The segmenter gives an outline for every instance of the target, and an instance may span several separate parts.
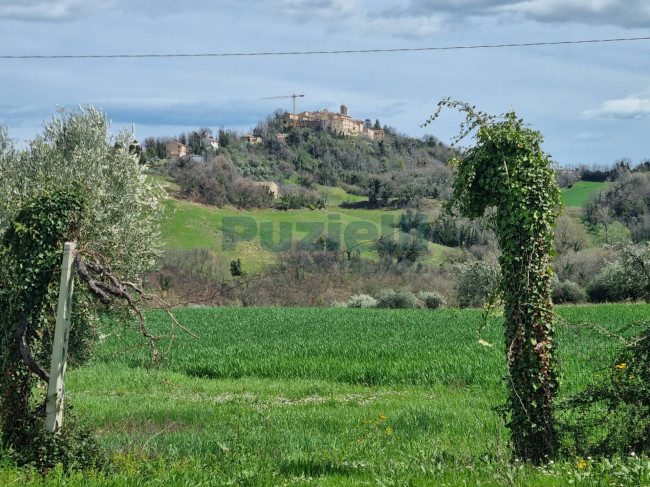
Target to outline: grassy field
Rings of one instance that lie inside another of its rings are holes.
[[[589,197],[596,192],[604,189],[611,183],[603,182],[599,182],[579,181],[570,188],[562,190],[562,196],[563,202],[566,207],[582,207]]]
[[[269,265],[276,263],[278,253],[270,249],[281,241],[281,224],[291,228],[291,240],[294,246],[311,232],[317,230],[325,235],[334,231],[334,225],[339,225],[341,251],[351,247],[355,241],[360,243],[375,240],[383,234],[394,234],[399,239],[400,233],[390,225],[397,224],[401,210],[344,208],[337,205],[349,198],[359,198],[344,192],[339,188],[333,188],[327,209],[321,210],[302,210],[280,211],[269,209],[257,209],[241,211],[231,207],[217,208],[200,205],[170,198],[165,201],[166,217],[161,226],[164,246],[171,249],[209,248],[228,261],[239,258],[246,272],[259,272]],[[429,255],[417,260],[426,265],[437,265],[443,260],[446,247],[429,242]],[[243,236],[245,229],[240,226],[224,233],[224,222],[233,222],[235,218],[247,225],[254,225],[255,233],[252,238]],[[354,248],[359,250],[364,258],[377,259],[376,245],[367,243]],[[236,250],[227,250],[231,243]],[[264,247],[261,242],[269,243]]]
[[[377,310],[297,308],[189,308],[176,311],[178,319],[201,338],[193,338],[176,328],[177,337],[162,367],[149,376],[146,370],[148,353],[132,349],[141,341],[135,333],[112,323],[92,362],[68,373],[67,391],[77,415],[86,419],[114,461],[110,472],[68,476],[55,469],[44,478],[23,473],[0,462],[0,485],[491,485],[551,486],[558,485],[649,485],[650,465],[647,459],[610,460],[571,459],[541,468],[509,462],[506,431],[495,409],[503,400],[504,359],[501,343],[502,329],[498,318],[482,331],[481,338],[494,346],[479,345],[477,331],[482,318],[479,310]],[[560,325],[559,348],[562,360],[563,395],[598,379],[600,363],[614,354],[616,341],[585,325]],[[559,314],[570,322],[594,321],[610,331],[647,317],[650,305],[559,307]],[[147,316],[152,328],[159,332],[169,330],[168,317],[154,310]]]

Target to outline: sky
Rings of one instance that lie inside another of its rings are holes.
[[[428,127],[421,127],[443,97],[465,101],[495,115],[512,110],[545,136],[544,148],[560,166],[592,165],[605,167],[624,157],[636,164],[650,157],[650,40],[618,42],[481,49],[309,55],[111,59],[0,59],[0,121],[19,145],[36,136],[59,105],[71,109],[90,104],[105,111],[115,130],[133,126],[139,141],[148,136],[171,136],[203,127],[232,129],[245,134],[277,109],[291,111],[291,98],[267,98],[304,93],[297,101],[297,111],[335,110],[345,103],[352,118],[376,120],[414,138],[431,133],[446,143],[459,132],[460,115],[448,111]],[[569,41],[650,36],[650,0],[404,0],[398,3],[385,0],[184,0],[3,0],[0,4],[0,56],[236,53],[389,49]]]

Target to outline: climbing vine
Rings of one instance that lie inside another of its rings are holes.
[[[97,323],[97,309],[109,312],[123,305],[127,309],[125,326],[135,318],[134,328],[144,337],[151,351],[151,366],[163,356],[156,346],[157,339],[146,327],[140,301],[154,299],[142,290],[137,277],[154,267],[160,251],[158,224],[162,215],[161,188],[147,177],[137,159],[129,150],[134,135],[124,130],[114,137],[105,114],[90,107],[71,112],[61,109],[44,127],[44,132],[29,143],[29,149],[14,150],[6,130],[0,126],[0,317],[0,446],[11,452],[19,463],[30,463],[43,468],[62,462],[65,466],[91,466],[95,459],[92,434],[87,430],[72,428],[68,419],[57,435],[44,435],[44,382],[48,381],[63,243],[75,240],[74,271],[75,280],[68,357],[69,364],[75,365],[90,353],[92,324]],[[172,340],[177,325],[170,310]],[[166,303],[156,302],[162,307],[169,308]]]
[[[0,383],[0,408],[2,419],[2,442],[24,454],[35,453],[34,440],[40,436],[44,409],[43,400],[33,393],[38,379],[47,380],[48,373],[43,367],[49,369],[49,342],[46,337],[53,335],[55,320],[55,310],[58,293],[58,281],[63,242],[77,239],[86,209],[80,185],[44,193],[33,198],[24,204],[0,241],[1,281],[3,285],[0,294],[0,307],[3,313],[0,325],[0,362],[3,372],[3,379]],[[83,312],[83,306],[77,306],[71,340],[88,333],[90,325]],[[84,299],[78,294],[77,305]],[[73,345],[72,350],[82,349]]]
[[[436,119],[444,107],[460,110],[466,118],[454,143],[474,132],[475,144],[464,151],[463,155],[450,161],[456,172],[448,208],[456,208],[464,217],[477,218],[487,215],[496,233],[501,253],[500,259],[501,275],[498,291],[504,305],[507,398],[504,410],[511,437],[515,457],[541,462],[557,450],[557,437],[554,416],[554,400],[558,386],[554,342],[554,317],[552,309],[550,282],[551,276],[550,259],[553,253],[553,226],[561,208],[560,194],[549,157],[541,150],[542,134],[526,126],[512,111],[497,117],[478,111],[467,103],[443,99],[427,124]]]

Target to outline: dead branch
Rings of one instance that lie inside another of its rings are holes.
[[[122,281],[107,269],[97,263],[86,263],[79,253],[77,253],[74,260],[74,264],[80,277],[87,285],[89,290],[93,294],[104,304],[110,304],[114,297],[125,301],[130,309],[135,313],[138,318],[138,329],[143,336],[147,338],[150,347],[152,351],[152,364],[156,364],[163,354],[160,353],[156,345],[156,341],[160,338],[155,336],[149,332],[145,325],[145,319],[143,313],[135,303],[132,297],[125,289]],[[146,294],[136,286],[129,286],[142,296]],[[91,270],[100,279],[95,279],[90,272]],[[102,280],[106,278],[109,282]]]
[[[195,338],[199,337],[177,321],[172,312],[172,306],[160,298],[146,293],[140,286],[133,282],[123,281],[107,267],[95,262],[86,262],[78,252],[74,260],[74,264],[82,280],[87,284],[88,288],[103,304],[110,304],[114,298],[125,301],[130,309],[138,316],[138,331],[147,339],[147,343],[152,350],[151,365],[156,365],[159,360],[170,351],[160,352],[155,343],[162,338],[169,338],[170,342],[169,347],[174,338],[174,327],[177,326],[190,335]],[[172,331],[170,335],[158,336],[152,334],[145,325],[145,318],[143,313],[136,303],[142,300],[149,300],[154,301],[170,315]],[[134,294],[129,293],[130,289]]]
[[[31,354],[31,351],[27,342],[27,332],[29,324],[26,314],[23,318],[22,322],[14,334],[14,338],[18,349],[25,363],[31,371],[44,381],[49,382],[50,374],[40,367],[33,358]]]

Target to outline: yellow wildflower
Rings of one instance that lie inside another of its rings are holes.
[[[387,416],[383,414],[379,413],[381,414],[378,415],[379,419],[384,420],[388,417]]]
[[[392,434],[393,430],[391,427],[387,427],[386,430],[387,435],[390,436]]]
[[[622,363],[620,364],[616,364],[616,367],[619,369],[625,369],[627,365],[626,363]]]

